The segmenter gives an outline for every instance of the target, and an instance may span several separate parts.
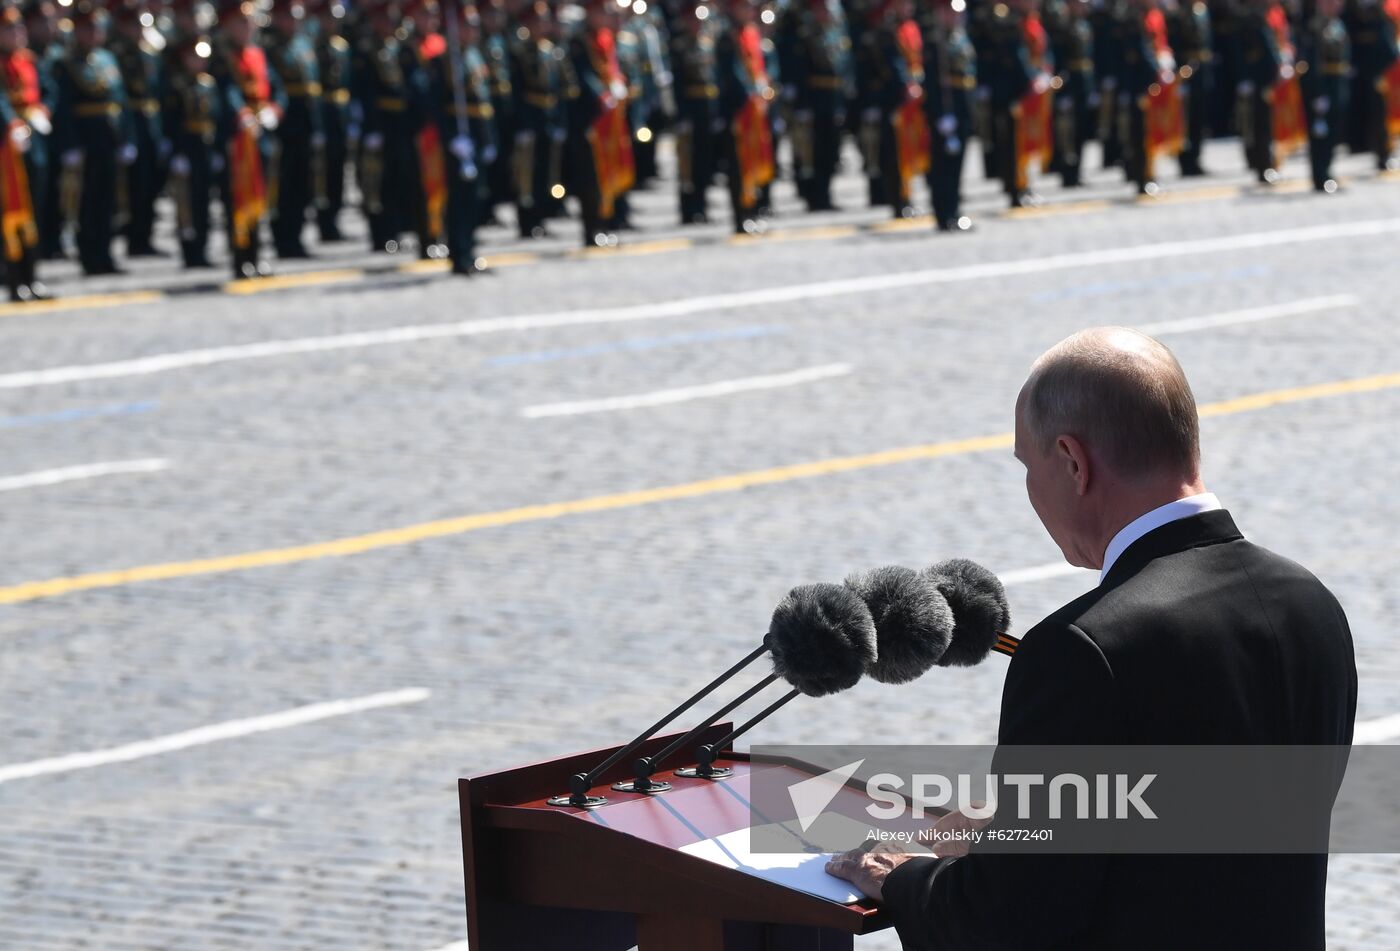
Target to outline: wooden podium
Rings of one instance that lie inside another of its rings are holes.
[[[682,846],[750,826],[749,788],[756,770],[791,770],[796,780],[811,774],[790,765],[753,766],[746,755],[726,750],[721,760],[735,771],[724,780],[688,779],[670,775],[671,770],[687,764],[691,749],[658,766],[656,777],[673,783],[671,791],[652,795],[611,791],[610,783],[631,778],[630,762],[622,763],[589,792],[609,799],[596,809],[549,806],[545,800],[565,790],[570,775],[588,771],[621,747],[612,747],[459,780],[469,944],[472,951],[626,951],[636,945],[642,951],[851,951],[854,936],[889,926],[877,908],[868,904],[839,905],[679,851]],[[680,733],[652,738],[637,755],[655,755]],[[730,724],[717,724],[699,737],[696,744],[715,742],[730,733]]]

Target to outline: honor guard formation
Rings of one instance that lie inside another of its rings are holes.
[[[584,247],[610,247],[629,224],[629,192],[658,180],[657,145],[663,132],[674,143],[678,216],[683,225],[709,221],[712,185],[725,184],[734,232],[761,233],[776,176],[789,176],[809,210],[829,210],[844,137],[850,135],[869,183],[869,203],[913,217],[911,185],[924,177],[939,230],[969,229],[958,203],[964,159],[975,139],[986,174],[1000,182],[1012,207],[1037,203],[1034,180],[1079,186],[1088,142],[1142,194],[1154,195],[1168,157],[1182,176],[1204,175],[1200,148],[1208,137],[1238,136],[1251,171],[1267,186],[1286,156],[1306,149],[1316,190],[1336,191],[1330,168],[1337,148],[1373,154],[1378,168],[1391,168],[1400,126],[1400,0],[956,0],[585,0],[582,6],[533,0],[272,0],[268,3],[193,0],[12,0],[0,9],[0,52],[8,93],[0,157],[5,273],[12,300],[42,299],[37,262],[76,255],[86,275],[120,273],[112,248],[120,236],[127,258],[168,254],[152,242],[158,209],[171,208],[184,267],[207,268],[211,227],[224,229],[235,279],[269,274],[269,258],[308,258],[307,235],[336,243],[348,204],[365,216],[372,250],[447,259],[456,275],[476,272],[475,233],[482,226],[515,227],[523,239],[544,236],[576,201]]]

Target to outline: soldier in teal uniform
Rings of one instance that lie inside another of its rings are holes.
[[[31,161],[37,174],[31,174],[30,183],[36,220],[39,232],[38,256],[42,259],[62,258],[62,241],[63,221],[59,199],[59,179],[51,119],[49,132],[34,130],[34,141],[31,150],[35,156]],[[56,7],[52,0],[28,0],[21,10],[28,39],[28,47],[34,57],[41,90],[41,99],[51,118],[56,107],[57,95],[55,65],[66,53],[57,25]]]
[[[127,97],[127,117],[135,151],[131,161],[119,170],[117,219],[126,235],[126,257],[154,257],[165,256],[151,243],[155,220],[155,201],[164,183],[164,158],[159,151],[163,138],[160,113],[161,57],[146,36],[146,30],[154,21],[145,0],[119,0],[112,12],[112,34],[107,47],[119,62]]]
[[[322,123],[322,89],[315,49],[304,23],[304,11],[299,0],[274,0],[266,41],[269,68],[277,74],[287,104],[276,131],[278,154],[276,161],[276,206],[271,209],[271,229],[278,259],[302,259],[311,257],[303,242],[308,210],[316,199],[324,199],[325,138]]]
[[[638,0],[623,17],[623,25],[618,35],[619,50],[629,77],[629,120],[632,130],[637,185],[641,186],[657,176],[656,148],[660,130],[666,126],[667,100],[671,92],[671,77],[658,4],[654,5],[645,0]]]
[[[1341,18],[1342,0],[1316,0],[1314,14],[1300,33],[1297,65],[1309,129],[1309,155],[1314,189],[1320,192],[1331,193],[1337,191],[1337,184],[1331,174],[1331,163],[1347,119],[1350,92],[1351,48],[1346,28]]]
[[[313,161],[319,162],[320,168],[312,172],[322,178],[323,186],[313,198],[318,231],[321,242],[343,241],[339,220],[344,204],[345,171],[349,157],[350,140],[351,66],[350,45],[343,33],[345,22],[345,7],[337,0],[311,0],[309,10],[314,18],[313,37],[321,91],[319,107],[324,145],[319,156],[313,155]]]
[[[716,136],[721,132],[723,120],[719,111],[719,85],[712,19],[716,16],[708,5],[686,1],[681,8],[671,40],[671,57],[674,76],[677,111],[675,130],[679,180],[680,219],[682,224],[706,223],[708,219],[706,192],[714,177]]]
[[[54,136],[62,167],[61,197],[67,215],[77,220],[76,242],[83,271],[89,275],[122,273],[113,260],[111,246],[119,161],[135,157],[126,111],[126,97],[118,61],[104,46],[106,38],[106,13],[88,0],[79,0],[71,14],[73,25],[72,43],[68,55],[54,64],[57,89]]]
[[[184,268],[206,268],[212,266],[207,256],[213,181],[224,165],[220,133],[223,120],[223,105],[216,82],[210,71],[211,42],[205,37],[193,34],[177,37],[169,48],[163,95],[162,127],[167,137],[169,156],[168,190],[175,206],[176,226]]]
[[[799,178],[804,179],[803,192],[810,211],[837,211],[831,196],[831,182],[838,164],[842,131],[846,120],[847,91],[850,86],[850,42],[829,0],[809,0],[808,14],[803,20],[789,84],[793,89],[793,140]]]
[[[933,0],[934,16],[926,25],[923,48],[925,76],[925,111],[931,133],[931,159],[928,180],[937,230],[948,232],[968,231],[973,223],[960,211],[960,184],[968,140],[974,134],[974,111],[977,84],[976,55],[965,28],[962,0]]]
[[[1176,59],[1182,90],[1182,103],[1185,114],[1185,135],[1179,162],[1182,176],[1202,176],[1201,153],[1206,138],[1215,91],[1215,62],[1210,12],[1204,0],[1177,0],[1165,8],[1169,41]]]
[[[550,12],[546,4],[537,0],[526,5],[522,10],[511,48],[515,127],[512,164],[519,233],[522,238],[545,236],[545,216],[556,180],[554,157],[558,135],[563,129],[563,104],[562,54],[548,36]]]
[[[366,29],[353,46],[351,74],[352,97],[362,111],[359,163],[360,186],[369,223],[371,250],[392,253],[399,251],[401,235],[415,224],[412,185],[417,179],[417,156],[410,100],[416,98],[418,77],[409,75],[403,68],[404,54],[398,32],[401,20],[397,5],[390,0],[374,0],[366,11]]]

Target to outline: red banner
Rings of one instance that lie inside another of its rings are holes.
[[[588,129],[587,136],[592,154],[599,193],[599,214],[605,220],[614,216],[616,200],[635,184],[635,165],[626,111],[627,99],[625,93],[613,95],[610,91],[626,89],[627,85],[617,57],[615,37],[612,30],[604,28],[594,32],[589,44],[590,58],[600,79],[611,93],[600,104],[601,112]]]
[[[5,258],[10,262],[20,261],[26,249],[37,244],[37,234],[26,167],[23,154],[7,135],[0,145],[0,228],[3,233]],[[7,131],[26,127],[22,120],[14,120]]]
[[[1144,24],[1158,58],[1159,69],[1164,75],[1150,85],[1141,103],[1144,115],[1144,145],[1146,160],[1146,178],[1152,179],[1154,163],[1161,154],[1176,155],[1180,153],[1185,135],[1185,122],[1179,85],[1174,74],[1169,76],[1165,74],[1172,61],[1165,18],[1161,10],[1155,8],[1145,13]]]
[[[905,201],[909,200],[911,180],[929,171],[931,159],[931,135],[924,112],[921,85],[924,79],[922,61],[922,35],[916,20],[906,20],[899,25],[896,34],[899,51],[904,58],[910,74],[920,86],[907,97],[893,116],[896,152],[900,182],[900,196]]]
[[[742,200],[745,208],[752,208],[757,204],[759,189],[773,180],[775,173],[774,149],[767,111],[767,102],[757,93],[749,98],[734,120],[732,131],[735,139],[736,153],[739,168]]]
[[[232,217],[233,242],[237,248],[247,248],[266,210],[266,186],[259,147],[260,127],[252,111],[246,107],[240,111],[235,131],[228,145],[228,163]]]
[[[1386,104],[1387,127],[1391,137],[1400,137],[1400,58],[1383,74],[1382,83]],[[1384,10],[1394,23],[1396,32],[1400,32],[1400,0],[1386,0]]]
[[[1273,133],[1275,144],[1275,163],[1281,163],[1289,155],[1307,145],[1307,127],[1299,78],[1295,75],[1288,79],[1279,81],[1272,90]]]
[[[1035,161],[1042,170],[1049,165],[1053,152],[1052,124],[1053,116],[1053,91],[1045,80],[1048,72],[1046,58],[1048,46],[1047,35],[1038,16],[1033,14],[1027,17],[1024,24],[1024,34],[1031,63],[1036,75],[1032,87],[1019,102],[1019,115],[1017,119],[1016,186],[1026,188],[1029,163]]]
[[[416,138],[417,152],[419,160],[420,176],[426,209],[428,237],[432,240],[442,239],[444,233],[443,226],[447,197],[446,164],[439,131],[435,124],[427,123],[418,131]]]

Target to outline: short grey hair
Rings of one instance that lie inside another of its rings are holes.
[[[1047,452],[1059,434],[1073,435],[1099,454],[1115,472],[1128,479],[1164,474],[1197,475],[1199,468],[1199,421],[1195,399],[1179,362],[1167,347],[1145,334],[1124,327],[1101,327],[1078,332],[1052,347],[1035,362],[1018,400],[1028,432],[1040,452]]]

